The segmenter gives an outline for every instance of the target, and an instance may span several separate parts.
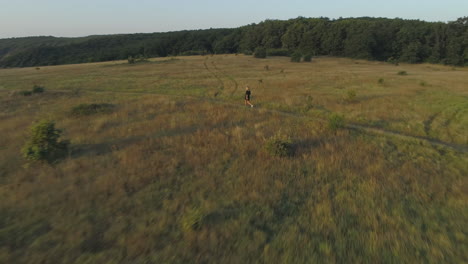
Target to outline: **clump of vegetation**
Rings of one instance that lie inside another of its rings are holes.
[[[266,58],[267,54],[266,49],[262,47],[258,47],[255,49],[254,56],[256,58]]]
[[[400,71],[396,74],[404,76],[408,75],[409,74],[405,71]]]
[[[42,93],[46,90],[45,89],[43,86],[35,85],[34,85],[32,91],[32,93],[36,94],[38,93]]]
[[[72,116],[78,117],[83,116],[87,116],[100,113],[108,113],[112,111],[115,107],[114,105],[110,104],[102,103],[104,104],[81,104],[76,106],[72,108],[71,113]]]
[[[181,220],[182,229],[187,232],[188,231],[197,230],[201,228],[204,217],[204,215],[201,210],[200,208],[192,208],[188,210],[187,210],[183,216]]]
[[[23,156],[27,159],[33,161],[44,161],[50,163],[54,162],[60,159],[65,157],[67,153],[69,142],[67,141],[59,141],[62,131],[55,128],[55,123],[51,121],[44,120],[31,127],[30,135],[29,139],[25,145],[22,150]]]
[[[312,60],[312,54],[307,54],[305,55],[304,56],[303,61],[306,62],[311,62]]]
[[[354,102],[356,99],[357,94],[356,91],[352,90],[348,90],[346,93],[345,100],[347,102]]]
[[[425,81],[421,81],[420,84],[420,86],[424,86],[423,87],[427,86],[427,83]]]
[[[27,90],[19,91],[17,94],[24,96],[32,96],[30,95],[42,93],[46,90],[45,89],[43,86],[35,85],[34,85],[31,91]]]
[[[271,155],[277,157],[289,157],[293,155],[294,153],[294,147],[292,139],[288,136],[282,135],[283,134],[278,134],[266,140],[265,147],[266,151]]]
[[[384,79],[382,78],[381,77],[378,81],[379,84],[383,84],[384,83]]]
[[[328,127],[332,132],[336,132],[337,130],[342,129],[345,127],[345,119],[343,115],[335,114],[333,114],[329,116],[328,121]]]
[[[269,71],[269,65],[265,65],[264,68],[266,71]]]
[[[302,54],[299,52],[298,51],[294,52],[291,56],[291,62],[300,62],[302,57]]]

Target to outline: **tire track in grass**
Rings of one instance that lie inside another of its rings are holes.
[[[209,68],[206,62],[208,59],[207,57],[203,63],[206,70],[213,75],[218,82],[219,82],[220,86],[218,87],[220,91],[216,92],[214,95],[214,97],[216,97],[225,90],[225,85],[222,79],[213,71]]]
[[[225,77],[234,83],[234,88],[232,92],[231,93],[231,98],[237,92],[239,85],[237,81],[230,75],[226,73],[219,68],[217,66],[213,60],[212,63],[213,66],[217,71],[218,72],[225,76]]]
[[[423,121],[424,127],[424,131],[427,137],[429,134],[432,129],[432,124],[436,117],[440,115],[441,112],[438,112],[430,116],[429,117],[427,120]]]

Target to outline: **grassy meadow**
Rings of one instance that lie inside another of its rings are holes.
[[[218,55],[151,59],[147,63],[129,64],[125,61],[33,68],[0,69],[0,263],[468,263],[468,201],[467,197],[468,153],[468,69],[429,64],[409,65],[323,57],[316,58],[310,63],[293,63],[287,58],[256,59],[241,55]],[[54,120],[66,139],[71,141],[68,157],[55,164],[29,163],[22,157],[21,149],[27,140],[29,127],[40,120]],[[287,136],[293,141],[293,156],[274,157],[264,148],[268,139],[279,134]],[[72,107],[92,103],[113,105],[111,111],[84,116],[71,115]],[[337,130],[329,129],[328,118],[336,114],[344,116],[347,125]],[[251,88],[253,108],[244,107],[243,97],[246,84]],[[30,90],[35,85],[45,86],[45,93],[22,96],[19,91]]]

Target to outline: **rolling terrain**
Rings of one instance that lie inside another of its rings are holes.
[[[32,68],[0,69],[0,263],[374,263],[462,263],[468,261],[467,235],[468,115],[468,68],[428,64],[398,64],[317,56],[312,62],[292,63],[285,57],[258,59],[242,55],[216,55],[159,58],[136,64],[120,61]],[[54,164],[29,163],[21,156],[21,149],[27,140],[30,126],[41,120],[53,120],[70,144],[67,157]],[[293,153],[285,158],[272,155],[265,146],[274,135],[288,136],[293,144]],[[112,110],[85,116],[72,115],[72,109],[79,104],[110,104]],[[244,106],[243,97],[246,84],[251,87],[253,108]],[[45,86],[45,93],[23,96],[20,91],[29,90],[35,85]],[[342,116],[346,123],[337,129],[329,128],[332,116]]]

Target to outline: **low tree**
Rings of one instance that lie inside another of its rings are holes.
[[[55,123],[51,121],[44,120],[31,127],[29,139],[23,148],[22,152],[25,158],[32,161],[44,161],[50,163],[52,163],[66,156],[69,143],[68,141],[59,141],[62,131],[55,128]]]

